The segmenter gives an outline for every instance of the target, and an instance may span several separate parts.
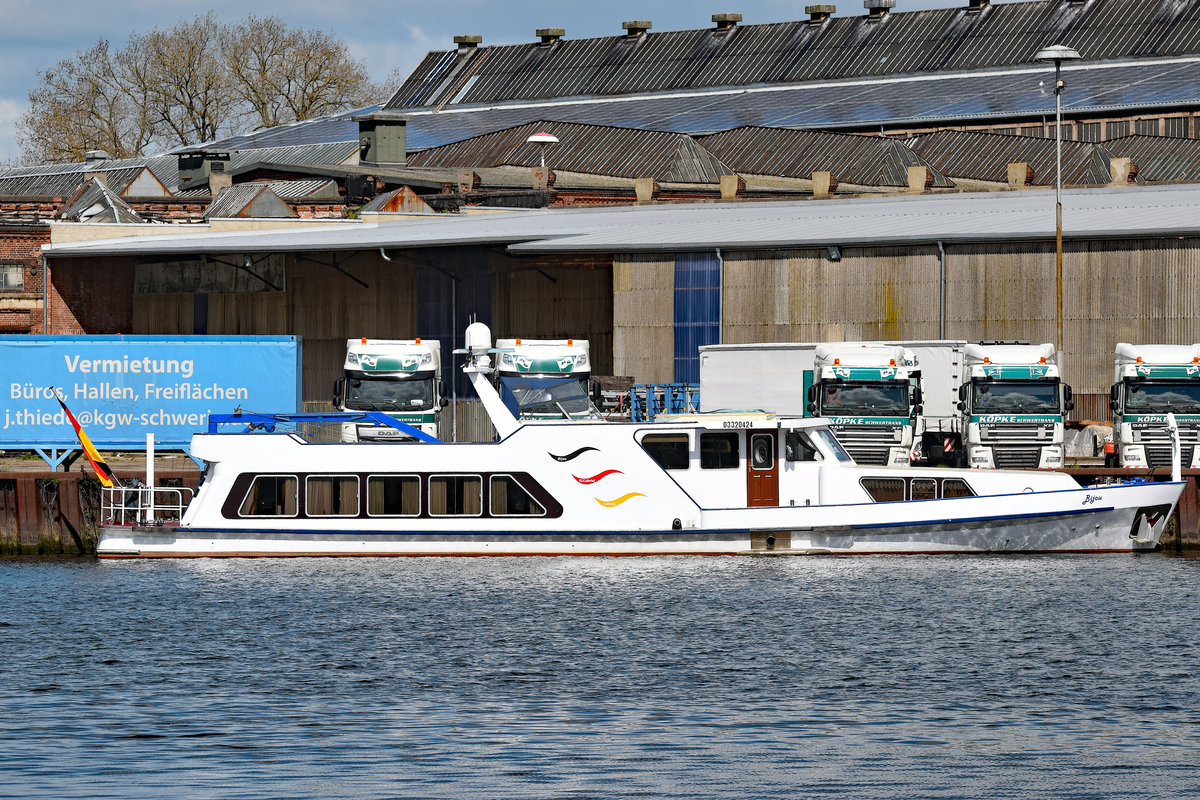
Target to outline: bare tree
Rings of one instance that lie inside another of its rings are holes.
[[[102,149],[118,159],[139,154],[151,140],[150,126],[142,111],[137,91],[128,81],[112,55],[107,41],[102,40],[87,50],[81,51],[73,58],[61,61],[54,67],[39,73],[39,86],[29,94],[30,106],[17,124],[17,132],[26,162],[49,162],[80,159],[87,150]]]
[[[167,29],[132,34],[124,49],[113,51],[104,39],[39,74],[39,85],[29,93],[30,106],[19,122],[17,132],[25,163],[81,160],[87,150],[104,149],[114,157],[131,157],[183,145],[193,145],[249,129],[269,127],[353,108],[369,103],[373,87],[362,63],[352,58],[345,43],[324,32],[287,27],[279,18],[250,16],[236,25],[220,25],[211,12]]]
[[[350,55],[346,44],[321,31],[290,28],[277,17],[258,18],[252,15],[243,22],[224,29],[221,40],[223,56],[232,76],[234,95],[253,112],[258,128],[265,128],[333,113],[366,104],[369,81],[364,65]]]

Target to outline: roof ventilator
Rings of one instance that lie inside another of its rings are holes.
[[[646,33],[652,26],[651,20],[629,20],[622,22],[622,27],[626,32],[626,36],[630,38],[636,38]]]
[[[863,5],[868,10],[868,19],[878,20],[883,19],[894,8],[896,0],[864,0]]]
[[[727,32],[736,27],[736,25],[742,21],[743,15],[739,13],[714,13],[711,18],[715,25],[716,32]]]
[[[809,24],[819,25],[825,22],[832,14],[836,12],[836,6],[832,4],[821,4],[817,5],[811,5],[805,6],[805,13],[810,14]]]
[[[540,38],[540,43],[544,45],[549,45],[558,42],[565,34],[565,29],[561,28],[540,28],[535,30],[535,34]]]
[[[465,49],[475,48],[482,43],[482,35],[457,35],[453,37],[453,41],[460,50]]]

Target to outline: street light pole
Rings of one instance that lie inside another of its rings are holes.
[[[1063,285],[1062,260],[1062,210],[1061,195],[1062,181],[1061,148],[1062,141],[1061,128],[1061,94],[1066,85],[1061,79],[1061,63],[1065,60],[1076,60],[1082,57],[1075,49],[1061,45],[1054,45],[1042,49],[1035,56],[1035,60],[1042,62],[1054,61],[1055,69],[1055,85],[1054,90],[1056,105],[1056,180],[1055,184],[1056,214],[1056,352],[1061,366],[1063,358],[1063,309],[1062,305]]]

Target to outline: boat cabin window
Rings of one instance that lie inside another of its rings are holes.
[[[492,516],[545,516],[545,509],[510,475],[497,475],[490,478],[489,486],[490,510]]]
[[[758,470],[769,470],[774,466],[775,454],[775,433],[757,433],[752,435],[750,446],[750,460],[752,468]]]
[[[853,463],[853,459],[836,438],[831,431],[826,428],[816,428],[809,431],[813,439],[817,444],[819,448],[825,450],[837,461],[845,463]]]
[[[739,465],[739,434],[735,432],[713,432],[700,434],[700,460],[702,469],[736,469]]]
[[[305,511],[308,516],[357,516],[359,496],[358,489],[358,478],[354,476],[311,476],[306,479]]]
[[[911,500],[923,500],[936,499],[937,495],[936,479],[914,479],[911,484]]]
[[[266,516],[291,517],[297,515],[297,477],[288,475],[261,475],[255,478],[239,510],[240,516]]]
[[[804,432],[792,430],[786,433],[785,440],[785,460],[792,462],[811,462],[817,460],[817,450],[813,443]]]
[[[942,489],[942,496],[946,498],[959,497],[971,497],[976,495],[968,484],[963,479],[944,479]]]
[[[648,434],[643,437],[641,444],[643,448],[663,469],[672,470],[686,470],[689,466],[689,442],[687,434],[679,433],[677,434]]]
[[[482,478],[477,475],[436,475],[429,478],[429,514],[451,516],[480,516],[482,512]]]
[[[905,497],[905,483],[903,479],[897,478],[863,478],[860,483],[875,502],[890,502],[903,501]]]
[[[367,478],[367,503],[369,516],[416,516],[420,514],[420,478],[415,475],[375,475]]]

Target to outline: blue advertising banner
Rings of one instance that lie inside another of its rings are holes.
[[[157,444],[186,446],[193,432],[206,431],[208,413],[230,413],[237,409],[296,414],[301,408],[301,371],[299,338],[287,336],[255,337],[125,336],[52,336],[0,335],[0,389],[4,395],[0,415],[0,448],[27,449],[77,445],[73,431],[53,393],[58,392],[98,449],[136,449],[144,447],[146,434],[153,433]]]

